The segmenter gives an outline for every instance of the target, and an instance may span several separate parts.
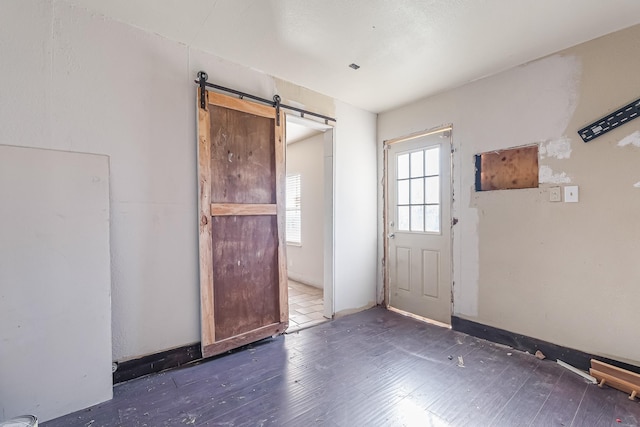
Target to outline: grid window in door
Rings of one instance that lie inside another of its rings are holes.
[[[286,241],[288,244],[301,245],[301,174],[293,174],[286,177]]]
[[[440,147],[436,146],[422,150],[398,155],[396,168],[397,176],[396,182],[397,186],[397,231],[440,233],[441,202],[440,169]]]

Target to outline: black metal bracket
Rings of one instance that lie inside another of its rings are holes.
[[[208,78],[208,74],[207,73],[203,71],[199,71],[197,75],[198,79],[198,83],[200,87],[200,108],[204,110],[206,110],[207,105],[206,96],[206,82]]]
[[[281,97],[277,94],[273,96],[274,106],[276,109],[276,126],[280,126],[280,107]]]
[[[590,141],[640,116],[640,99],[638,99],[587,126],[579,130],[578,133],[585,143]]]
[[[307,115],[324,120],[325,125],[330,121],[334,123],[338,121],[335,118],[305,110],[297,107],[286,105],[281,103],[281,99],[279,95],[273,96],[273,101],[253,95],[233,89],[207,82],[208,76],[206,72],[200,71],[197,75],[198,79],[194,82],[200,86],[201,94],[201,98],[200,107],[206,110],[207,105],[206,98],[206,88],[209,88],[234,94],[241,99],[246,98],[255,101],[270,105],[277,109],[278,118],[277,121],[277,125],[280,126],[279,113],[281,108],[282,108],[300,113],[301,117]]]

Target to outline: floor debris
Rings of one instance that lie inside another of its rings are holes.
[[[591,383],[596,384],[597,382],[596,378],[595,378],[587,373],[564,362],[559,359],[557,359],[557,363],[561,366],[569,370],[582,377],[586,380]]]
[[[538,349],[535,353],[535,357],[541,360],[545,359],[547,357],[539,350]]]
[[[591,367],[589,371],[595,378],[599,382],[598,385],[601,388],[606,385],[629,394],[629,400],[635,401],[636,397],[640,392],[640,374],[605,363],[591,358]]]
[[[465,367],[464,365],[464,361],[462,356],[458,356],[458,367]]]

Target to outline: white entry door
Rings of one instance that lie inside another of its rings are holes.
[[[451,156],[450,127],[442,131],[389,145],[387,160],[387,202],[388,274],[389,305],[394,308],[430,319],[449,324],[451,320],[451,178]]]

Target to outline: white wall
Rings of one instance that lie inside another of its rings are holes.
[[[339,119],[336,129],[335,164],[335,204],[334,209],[336,221],[334,225],[335,241],[335,311],[338,315],[348,313],[357,309],[369,307],[376,304],[376,251],[378,237],[376,233],[377,215],[371,216],[372,211],[377,213],[375,129],[377,116],[340,102],[336,102],[336,114]]]
[[[113,359],[120,361],[200,341],[197,225],[196,134],[195,76],[198,70],[208,71],[210,81],[269,98],[278,92],[285,102],[338,118],[337,157],[346,156],[336,171],[340,208],[336,207],[335,227],[345,232],[336,242],[336,253],[341,253],[340,272],[336,272],[336,299],[344,310],[366,306],[373,301],[375,265],[375,217],[375,165],[352,167],[352,162],[365,163],[375,157],[375,116],[316,93],[181,44],[53,0],[3,0],[0,5],[0,143],[103,154],[111,158],[111,246],[113,326]],[[358,275],[354,281],[348,267],[357,265]],[[358,152],[358,158],[350,158],[351,152]],[[352,208],[360,213],[355,217]]]
[[[33,414],[43,421],[110,399],[112,395],[111,352],[111,321],[109,239],[109,159],[102,156],[0,145],[0,421],[23,414]]]
[[[301,245],[287,245],[287,263],[289,279],[323,289],[324,249],[324,135],[320,134],[309,138],[287,145],[286,162],[287,175],[292,174],[301,174]]]
[[[637,315],[637,294],[640,272],[636,258],[640,245],[640,230],[635,213],[640,210],[639,165],[640,159],[640,119],[586,144],[578,137],[577,130],[638,97],[640,57],[631,53],[640,50],[640,25],[578,46],[557,54],[380,115],[378,125],[378,145],[380,158],[383,140],[446,123],[453,123],[454,161],[453,165],[454,193],[453,216],[460,220],[454,228],[454,315],[573,348],[640,365],[640,346],[633,320]],[[533,143],[540,145],[540,188],[475,193],[473,154]],[[580,203],[549,203],[549,186],[576,184],[580,187]],[[636,144],[620,145],[630,135]]]

